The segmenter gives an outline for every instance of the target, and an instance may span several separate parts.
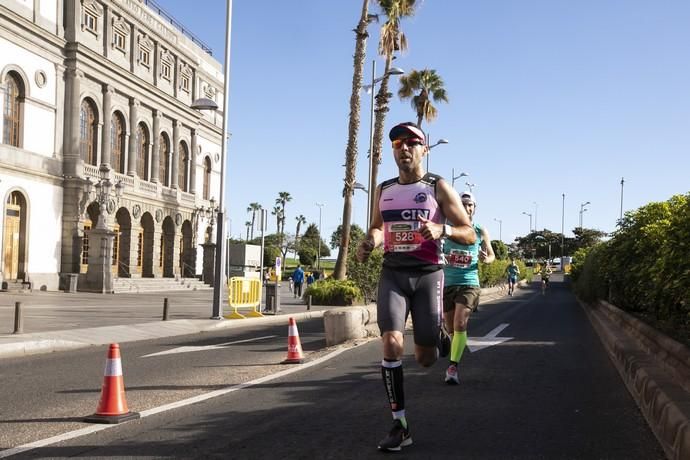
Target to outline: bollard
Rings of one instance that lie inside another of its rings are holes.
[[[169,320],[169,308],[168,297],[164,298],[163,315],[163,321],[165,321]]]
[[[309,311],[311,309],[312,303],[312,295],[308,295],[307,300],[307,310]]]
[[[21,302],[16,301],[18,302],[15,302],[15,314],[14,329],[13,333],[17,334],[18,333],[22,333],[23,331],[23,320],[21,306]]]

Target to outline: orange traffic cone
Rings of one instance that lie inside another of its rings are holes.
[[[85,418],[85,422],[115,424],[140,417],[140,413],[130,412],[126,403],[119,344],[111,344],[108,351],[100,400],[95,414]]]
[[[281,364],[297,364],[303,362],[303,354],[296,322],[291,316],[289,319],[288,338],[288,347],[287,358]]]

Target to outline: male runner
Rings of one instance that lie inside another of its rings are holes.
[[[519,268],[515,262],[514,258],[511,258],[511,262],[506,268],[506,272],[508,276],[509,296],[512,296],[518,279],[520,272]]]
[[[446,328],[452,335],[449,366],[445,375],[445,382],[449,384],[459,384],[457,367],[467,342],[467,325],[471,313],[477,309],[481,292],[480,288],[478,264],[479,261],[489,264],[496,260],[487,229],[473,222],[473,228],[476,233],[476,241],[472,244],[459,244],[449,239],[444,242],[443,250],[447,263],[444,269],[445,280],[443,309]],[[461,197],[462,204],[472,221],[476,210],[476,202],[472,192],[462,192]]]
[[[360,261],[366,260],[373,249],[382,244],[384,248],[383,268],[379,283],[377,305],[378,324],[381,332],[383,347],[382,376],[393,416],[393,427],[388,436],[379,442],[378,449],[395,452],[412,443],[406,418],[402,368],[403,338],[407,316],[411,313],[414,326],[415,358],[420,365],[427,367],[436,362],[441,318],[441,297],[443,285],[441,238],[448,237],[459,243],[471,244],[477,239],[470,220],[456,193],[443,178],[423,171],[422,160],[428,152],[424,132],[414,123],[404,123],[394,126],[389,135],[393,148],[393,155],[399,170],[399,176],[377,186],[371,224],[366,237],[359,246],[357,256]],[[445,225],[446,219],[455,226]]]

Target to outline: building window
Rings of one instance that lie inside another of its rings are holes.
[[[83,29],[91,32],[97,35],[98,31],[98,19],[96,15],[92,12],[88,10],[84,9],[83,14]]]
[[[171,81],[171,73],[172,67],[170,63],[168,62],[161,62],[161,77],[166,80]]]
[[[159,181],[165,186],[169,186],[169,177],[168,179],[169,163],[170,145],[167,136],[161,132],[159,139]]]
[[[124,153],[125,139],[124,121],[122,116],[119,112],[115,112],[112,117],[111,124],[111,160],[113,169],[119,173],[124,173],[124,161],[125,157]]]
[[[180,88],[184,91],[189,93],[190,91],[190,84],[191,78],[187,75],[181,75],[180,80]]]
[[[148,153],[149,137],[147,127],[142,123],[140,123],[137,128],[137,137],[136,141],[137,145],[137,173],[139,177],[144,180],[148,180],[149,168],[149,160]]]
[[[189,153],[186,144],[181,142],[179,145],[179,152],[178,179],[178,183],[179,187],[182,191],[187,192],[188,190],[189,164]]]
[[[3,143],[20,148],[21,117],[22,119],[22,103],[24,99],[24,87],[22,82],[15,73],[11,72],[6,75],[4,83],[6,90],[5,98],[3,106]]]
[[[115,48],[123,52],[126,52],[126,38],[124,33],[118,30],[113,30],[113,44]]]
[[[203,181],[202,198],[206,200],[210,199],[210,191],[211,169],[211,161],[209,157],[206,157],[204,161],[204,172]]]
[[[80,152],[82,160],[86,163],[92,165],[96,165],[97,159],[96,154],[98,122],[93,102],[86,98],[81,104],[80,121]]]
[[[140,64],[145,67],[148,68],[150,67],[150,57],[151,53],[150,50],[140,46],[138,59]]]

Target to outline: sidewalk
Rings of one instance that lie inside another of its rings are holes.
[[[327,306],[312,306],[309,311],[303,300],[293,298],[286,285],[280,287],[281,310],[276,314],[267,314],[263,317],[234,320],[211,320],[213,291],[183,291],[134,294],[104,294],[49,292],[39,292],[16,294],[0,292],[0,358],[16,357],[112,343],[119,343],[198,333],[208,331],[262,324],[287,324],[287,316],[303,319],[321,317]],[[21,302],[22,318],[22,333],[14,334],[15,314],[15,302]],[[168,297],[168,321],[163,321],[163,303]],[[223,295],[224,315],[228,313],[227,296]]]

